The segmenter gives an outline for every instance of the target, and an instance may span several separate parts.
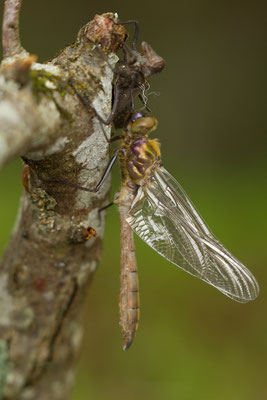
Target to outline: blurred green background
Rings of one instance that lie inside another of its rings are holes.
[[[163,259],[144,244],[136,240],[141,292],[141,321],[135,341],[128,352],[122,352],[118,311],[120,246],[119,241],[119,218],[115,207],[108,212],[103,257],[89,292],[86,314],[86,330],[73,399],[115,400],[175,399],[188,400],[199,399],[234,400],[267,399],[267,349],[267,299],[266,294],[267,272],[267,221],[266,202],[267,198],[266,121],[266,37],[267,7],[264,1],[201,1],[157,2],[106,0],[95,5],[88,1],[48,0],[44,1],[25,0],[21,16],[21,30],[22,44],[41,61],[51,58],[57,51],[73,41],[79,28],[98,14],[108,11],[118,12],[121,20],[138,19],[141,25],[140,40],[148,41],[167,62],[166,70],[151,79],[151,91],[160,92],[160,96],[149,95],[149,105],[160,122],[156,136],[160,137],[164,165],[181,183],[213,231],[228,248],[250,268],[258,279],[261,289],[260,297],[250,304],[241,305],[232,301],[208,285],[188,275]],[[20,194],[21,161],[15,161],[0,172],[1,198],[0,251],[4,249],[14,222]],[[118,168],[113,175],[113,192],[119,188],[120,178]],[[1,16],[4,1],[0,5]]]

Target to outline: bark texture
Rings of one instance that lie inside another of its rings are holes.
[[[117,60],[116,52],[125,36],[124,28],[114,24],[109,18],[115,16],[111,13],[95,17],[93,21],[81,29],[75,42],[46,64],[37,64],[36,57],[28,54],[20,45],[18,30],[18,17],[21,1],[6,0],[3,30],[4,57],[0,72],[0,167],[17,156],[22,156],[26,164],[22,179],[25,190],[14,230],[0,267],[0,399],[32,400],[65,399],[69,398],[74,376],[74,367],[82,336],[81,311],[87,289],[97,265],[101,251],[101,240],[103,233],[103,217],[99,220],[98,209],[108,202],[109,180],[98,193],[92,194],[58,183],[48,182],[54,179],[60,179],[93,188],[103,173],[109,157],[108,145],[98,119],[81,104],[73,89],[86,91],[93,107],[103,116],[109,114],[111,104],[113,72],[110,66],[114,66]],[[100,52],[96,42],[100,44],[106,58]],[[106,135],[110,136],[110,127],[105,127]]]

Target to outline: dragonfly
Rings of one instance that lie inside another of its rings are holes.
[[[118,157],[120,161],[122,177],[121,189],[115,196],[114,202],[119,207],[121,233],[120,237],[121,247],[120,303],[120,322],[123,340],[123,350],[127,350],[133,342],[138,325],[140,308],[138,274],[135,253],[134,232],[147,244],[154,250],[170,262],[192,275],[215,287],[225,295],[238,302],[245,303],[255,299],[259,293],[259,286],[253,274],[238,260],[234,257],[212,233],[181,186],[162,165],[159,140],[155,139],[149,139],[149,134],[156,129],[158,123],[157,119],[143,112],[136,111],[132,116],[122,135],[118,137],[122,142],[113,155],[101,179],[95,188],[91,189],[73,184],[70,185],[85,191],[98,192]]]
[[[225,248],[213,234],[203,220],[187,195],[180,185],[162,165],[159,141],[155,139],[149,139],[148,135],[156,128],[158,123],[156,119],[141,112],[135,112],[125,131],[122,145],[117,152],[120,158],[122,177],[121,191],[116,196],[114,201],[118,206],[120,215],[121,235],[121,277],[120,300],[120,321],[123,339],[123,350],[128,349],[133,341],[139,320],[139,293],[133,231],[148,245],[167,260],[189,273],[213,286],[227,296],[240,303],[245,303],[254,299],[258,296],[259,288],[257,281],[251,272]]]

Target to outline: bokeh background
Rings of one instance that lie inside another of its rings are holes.
[[[119,243],[119,218],[115,207],[108,212],[102,261],[89,291],[86,312],[86,331],[72,400],[122,400],[172,399],[262,400],[267,398],[267,292],[267,216],[266,103],[266,50],[267,16],[266,3],[262,1],[247,2],[234,0],[158,2],[103,0],[95,3],[83,0],[49,0],[43,1],[25,0],[21,16],[21,32],[22,44],[41,61],[51,58],[57,51],[73,41],[80,27],[93,18],[95,14],[109,11],[118,12],[121,20],[136,19],[140,21],[140,39],[149,42],[166,61],[166,68],[161,74],[151,79],[151,92],[161,93],[149,95],[149,105],[160,122],[157,134],[162,144],[162,154],[164,165],[180,182],[214,232],[228,248],[250,268],[258,279],[261,289],[260,297],[250,304],[241,305],[230,300],[208,285],[188,275],[163,259],[136,238],[136,250],[140,276],[141,296],[141,321],[135,341],[128,352],[122,352],[118,319],[119,269],[120,248]],[[3,252],[13,225],[22,188],[20,182],[22,163],[18,160],[3,169],[0,174],[1,195],[0,200],[0,251]],[[113,177],[113,193],[118,189],[120,182],[119,170],[114,170]],[[0,5],[1,16],[3,8],[3,0]]]

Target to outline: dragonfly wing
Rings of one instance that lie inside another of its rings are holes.
[[[149,182],[140,187],[131,207],[127,221],[138,236],[162,256],[187,272],[210,284],[234,300],[244,303],[256,298],[259,292],[258,283],[250,271],[227,250],[213,235],[178,182],[162,167],[154,171]]]

